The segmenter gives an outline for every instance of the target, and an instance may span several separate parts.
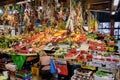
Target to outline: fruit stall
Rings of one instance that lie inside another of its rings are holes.
[[[115,80],[119,80],[120,66],[120,57],[118,41],[110,34],[100,33],[98,30],[99,22],[97,18],[97,14],[90,11],[89,9],[90,5],[86,1],[78,0],[44,0],[46,1],[40,0],[25,0],[22,2],[16,1],[15,5],[11,4],[0,7],[4,14],[0,13],[0,19],[4,29],[0,29],[0,66],[0,70],[2,70],[0,74],[4,74],[2,72],[7,71],[6,75],[0,76],[0,80],[1,80],[1,77],[10,78],[11,73],[15,78],[17,80],[32,80],[33,75],[36,74],[36,76],[47,77],[49,80],[51,76],[60,80]],[[44,73],[50,72],[50,76]],[[46,70],[42,70],[43,67]],[[46,76],[42,76],[43,73]]]
[[[56,60],[62,60],[60,59],[67,61],[71,64],[80,64],[82,69],[89,69],[94,71],[98,67],[103,67],[108,69],[117,70],[118,68],[118,66],[117,66],[120,62],[120,56],[116,54],[118,53],[118,47],[116,46],[117,42],[116,40],[110,39],[110,37],[111,36],[107,35],[92,33],[87,33],[83,35],[74,33],[74,32],[67,32],[70,30],[59,30],[49,29],[45,29],[45,31],[41,31],[36,33],[32,32],[28,34],[24,34],[16,36],[11,36],[13,37],[7,36],[1,36],[0,42],[1,40],[0,46],[2,55],[3,54],[7,54],[11,56],[12,61],[16,64],[18,68],[17,70],[21,70],[23,69],[23,65],[28,57],[32,56],[36,56],[35,57],[48,55],[52,57]],[[106,38],[104,37],[109,38],[109,41],[106,42],[103,38]],[[100,73],[99,72],[97,73],[96,71],[96,75]],[[69,33],[69,35],[67,34]],[[102,37],[100,36],[102,35]]]

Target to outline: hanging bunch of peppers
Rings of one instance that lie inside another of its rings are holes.
[[[92,15],[92,13],[89,13],[89,24],[90,22],[89,26],[89,28],[90,26],[89,31],[93,31],[91,32],[95,31],[93,32],[97,31],[98,27],[98,22],[96,18],[96,15]]]

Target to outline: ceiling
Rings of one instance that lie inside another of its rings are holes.
[[[8,4],[12,4],[10,3],[14,4],[20,1],[25,1],[23,0],[0,0],[0,6],[1,6]]]
[[[118,15],[120,16],[120,0],[119,1],[119,5],[116,7],[113,6],[113,1],[115,0],[82,0],[84,5],[84,6],[88,6],[89,4],[89,10],[93,12],[97,12],[99,17],[103,16],[107,18],[110,17],[111,12],[114,11],[117,13],[115,15],[119,16]],[[14,4],[20,1],[25,1],[23,0],[0,0],[0,6],[1,6],[12,3]],[[65,0],[61,0],[63,1]],[[119,20],[120,22],[120,19]]]
[[[104,12],[109,13],[113,11],[118,11],[118,8],[120,8],[120,3],[119,6],[113,6],[113,1],[115,0],[84,0],[86,5],[90,5],[90,6],[89,10],[97,12]]]
[[[81,0],[85,3],[83,4],[90,5],[90,9],[91,11],[102,12],[108,12],[112,10],[117,10],[115,9],[117,8],[112,6],[113,0]],[[13,4],[20,1],[25,1],[23,0],[0,0],[0,5],[3,5],[13,3]],[[61,1],[65,1],[63,0],[58,0]],[[40,1],[41,0],[39,0],[39,1]],[[119,6],[120,8],[120,5]]]
[[[90,6],[89,9],[91,12],[96,13],[97,13],[97,19],[101,22],[110,22],[111,16],[112,16],[112,12],[116,11],[115,12],[114,19],[116,21],[120,21],[120,0],[119,1],[119,5],[117,6],[113,6],[113,1],[115,0],[83,0],[85,4],[85,5],[89,5]]]

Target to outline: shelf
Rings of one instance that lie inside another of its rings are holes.
[[[28,56],[37,56],[39,54],[35,53],[29,54],[31,53],[25,54],[21,53],[19,54],[15,54],[17,55]]]
[[[26,61],[31,61],[37,59],[37,57],[27,57]]]
[[[3,68],[0,67],[0,69],[4,70],[8,70],[9,69]]]

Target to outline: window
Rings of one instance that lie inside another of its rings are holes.
[[[110,23],[106,22],[108,23],[103,23],[103,28],[108,28],[106,29],[110,28]]]
[[[109,34],[110,32],[110,22],[102,22],[104,23],[100,23],[98,27],[98,31],[101,33]],[[120,22],[115,22],[114,27],[114,37],[115,39],[119,39],[120,41]]]
[[[110,33],[110,23],[108,22],[103,22],[105,23],[100,23],[98,27],[98,31],[101,33],[106,33],[104,34]]]
[[[120,41],[120,22],[115,22],[114,27],[114,35],[115,39],[119,39]]]

